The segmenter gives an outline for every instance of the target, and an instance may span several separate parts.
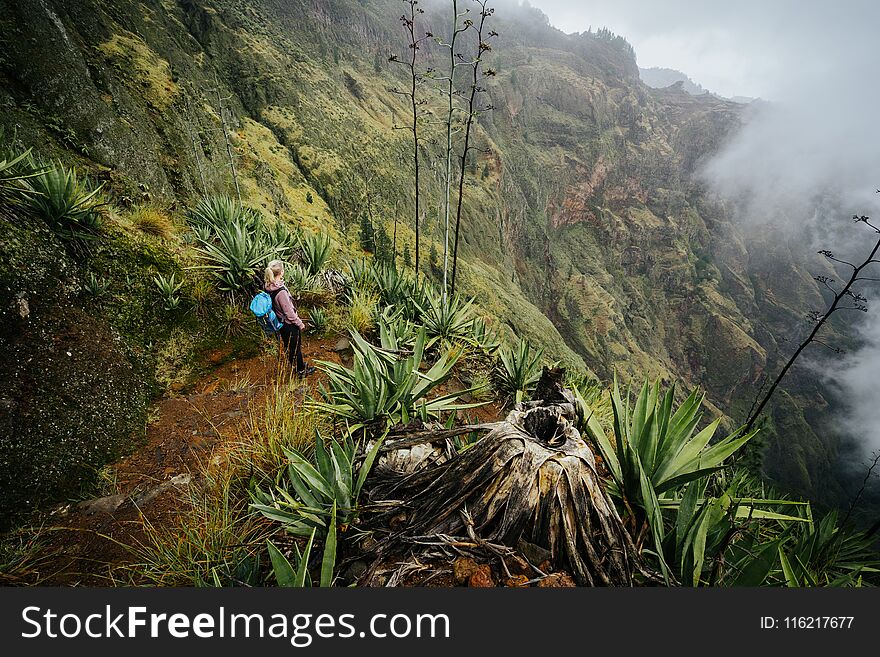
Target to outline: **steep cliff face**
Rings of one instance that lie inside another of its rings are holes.
[[[650,376],[705,387],[717,412],[742,420],[775,346],[773,335],[801,311],[791,298],[780,311],[764,275],[789,276],[800,297],[814,295],[790,253],[757,265],[725,206],[705,193],[693,175],[740,122],[741,105],[708,96],[693,97],[678,89],[651,89],[640,83],[634,55],[624,40],[605,34],[565,35],[549,26],[539,11],[521,7],[499,10],[495,27],[501,34],[491,55],[498,74],[488,89],[495,110],[480,116],[476,138],[479,151],[464,194],[462,292],[479,296],[482,307],[508,329],[546,347],[551,355],[605,378]],[[367,210],[389,226],[396,217],[401,245],[413,249],[411,176],[405,130],[406,108],[392,89],[405,81],[387,61],[389,52],[405,53],[397,0],[364,3],[351,0],[161,0],[127,1],[0,0],[0,122],[8,134],[46,154],[81,163],[133,202],[185,203],[198,196],[234,190],[219,112],[223,105],[244,201],[269,213],[330,231],[338,243],[352,243],[358,219]],[[786,396],[777,409],[776,424],[792,434],[769,450],[768,471],[786,485],[804,491],[815,490],[829,466],[834,449],[811,431],[796,402]],[[439,151],[426,128],[423,227],[429,241],[438,241]],[[439,3],[428,3],[421,29],[446,33]],[[794,393],[822,404],[820,391],[805,383]],[[440,53],[428,44],[423,55],[433,61]]]

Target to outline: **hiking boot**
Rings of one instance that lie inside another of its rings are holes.
[[[310,375],[315,372],[315,368],[311,366],[307,366],[305,370],[298,372],[297,371],[297,375],[301,378],[304,378]]]

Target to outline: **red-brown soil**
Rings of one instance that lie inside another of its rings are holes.
[[[109,573],[134,558],[130,547],[143,539],[144,518],[154,525],[170,524],[175,515],[187,509],[179,490],[171,481],[176,478],[195,477],[218,458],[225,445],[236,438],[253,411],[261,408],[277,377],[291,375],[279,367],[278,359],[270,355],[261,355],[253,358],[234,360],[218,366],[207,376],[191,384],[185,391],[157,401],[151,412],[145,440],[134,452],[111,466],[114,491],[106,497],[58,507],[46,522],[49,527],[45,552],[50,556],[42,562],[38,579],[43,585],[111,585]],[[307,359],[340,360],[332,350],[335,339],[307,339],[302,346]],[[207,364],[222,362],[228,354],[218,352],[205,355]],[[306,380],[314,387],[323,376],[318,370]]]
[[[205,355],[206,364],[217,366],[210,373],[173,396],[158,400],[152,409],[145,440],[134,452],[111,467],[114,484],[106,497],[65,505],[54,510],[44,522],[46,542],[43,558],[31,584],[74,586],[82,585],[107,586],[119,580],[111,574],[135,558],[130,547],[144,540],[144,520],[155,526],[173,526],[176,514],[187,512],[187,505],[176,482],[196,479],[205,468],[221,463],[224,446],[237,437],[252,414],[259,412],[279,375],[289,376],[289,372],[280,368],[276,356],[265,355],[222,363],[229,355],[220,351]],[[304,339],[303,350],[307,360],[329,360],[340,363],[340,355],[333,350],[338,338]],[[471,419],[481,422],[497,419],[500,408],[492,404],[469,412]],[[319,370],[306,379],[311,389],[326,378]],[[453,389],[456,384],[450,383],[442,388]]]

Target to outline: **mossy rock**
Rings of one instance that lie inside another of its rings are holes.
[[[131,449],[143,429],[151,377],[122,336],[112,326],[97,307],[81,303],[77,264],[71,259],[62,243],[38,222],[7,214],[0,218],[0,327],[0,478],[0,527],[4,527],[39,505],[75,494],[94,479],[99,468]]]

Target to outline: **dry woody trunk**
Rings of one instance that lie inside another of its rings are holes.
[[[382,583],[381,573],[397,575],[426,560],[475,553],[502,560],[516,552],[547,554],[555,569],[568,571],[580,586],[631,586],[635,574],[642,572],[636,549],[601,481],[593,452],[576,428],[578,407],[570,393],[561,387],[561,370],[546,370],[535,394],[543,399],[518,405],[500,422],[450,430],[403,426],[386,442],[386,452],[367,484],[370,503],[377,512],[367,521],[378,533],[385,531],[387,539],[378,541],[373,564],[366,574],[367,583]],[[486,432],[476,444],[459,454],[451,448],[450,437],[465,432]]]

